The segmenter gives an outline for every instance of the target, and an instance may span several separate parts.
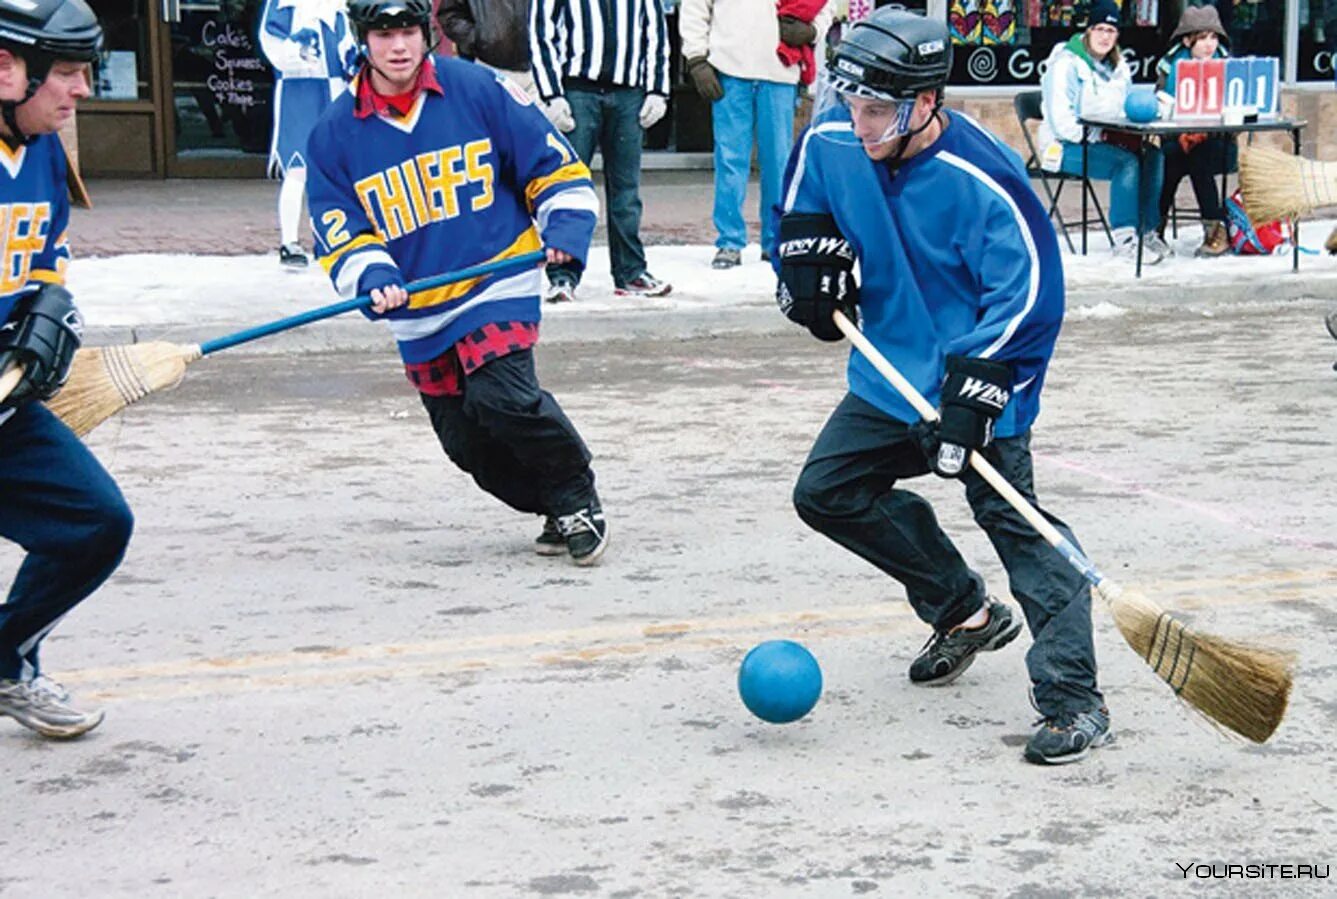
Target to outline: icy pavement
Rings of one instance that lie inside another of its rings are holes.
[[[136,340],[157,336],[198,340],[338,300],[319,265],[295,273],[281,269],[274,256],[127,255],[75,261],[70,270],[70,284],[83,310],[95,342],[127,339],[124,329],[131,329]],[[544,307],[545,330],[567,339],[627,336],[689,336],[716,332],[781,330],[788,326],[773,308],[774,277],[755,245],[744,250],[744,265],[724,272],[711,269],[712,246],[647,246],[650,272],[674,285],[671,295],[659,299],[614,297],[605,248],[594,248],[590,268],[575,303]],[[1174,256],[1157,265],[1144,266],[1142,279],[1134,279],[1130,262],[1113,258],[1094,232],[1089,256],[1064,253],[1071,316],[1112,315],[1128,309],[1157,307],[1208,308],[1224,303],[1273,303],[1302,297],[1326,298],[1337,294],[1337,259],[1321,253],[1301,253],[1299,273],[1291,272],[1291,255],[1197,259],[1191,254],[1201,238],[1197,226],[1181,229]],[[337,348],[348,343],[384,342],[383,330],[348,315],[341,321],[302,329],[323,348]],[[1321,221],[1304,223],[1301,245],[1319,247],[1334,223]]]

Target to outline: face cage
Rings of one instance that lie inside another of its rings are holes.
[[[823,86],[814,117],[840,107],[853,123],[854,116],[850,104],[851,98],[894,106],[895,110],[881,135],[868,143],[882,144],[902,136],[910,132],[910,121],[915,104],[916,98],[897,98],[883,92],[874,90],[845,78],[834,76]]]

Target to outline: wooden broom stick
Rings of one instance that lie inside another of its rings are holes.
[[[155,391],[175,386],[183,377],[188,364],[206,355],[311,323],[370,306],[372,301],[368,294],[301,313],[195,345],[181,345],[164,342],[150,342],[116,346],[81,349],[76,353],[65,388],[46,405],[78,435],[83,436],[111,416]],[[541,250],[486,263],[412,282],[406,286],[411,294],[500,272],[508,272],[532,267],[544,261],[545,253]]]
[[[1229,641],[1193,630],[1139,592],[1121,588],[1108,578],[977,451],[969,454],[971,467],[1032,525],[1093,587],[1108,606],[1123,637],[1182,700],[1217,723],[1259,744],[1270,738],[1285,714],[1293,679],[1294,654]],[[927,422],[939,420],[938,412],[841,311],[834,312],[834,322],[859,351]]]

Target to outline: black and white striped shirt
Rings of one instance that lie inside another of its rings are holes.
[[[667,96],[669,92],[669,43],[662,0],[533,0],[530,11],[530,41],[534,75],[540,95],[545,101],[564,94],[564,80],[573,78],[605,84],[643,88],[649,93]]]

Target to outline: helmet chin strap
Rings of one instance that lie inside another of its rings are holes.
[[[16,114],[17,108],[30,100],[44,82],[30,76],[25,95],[22,99],[17,101],[9,100],[0,101],[0,115],[11,136],[21,145],[26,145],[33,140],[35,136],[28,136],[18,123]]]
[[[893,175],[898,169],[910,141],[929,127],[938,118],[938,114],[942,107],[942,94],[939,89],[936,96],[935,104],[930,114],[921,125],[908,131],[900,136],[899,142],[895,153],[884,161]]]
[[[439,45],[439,39],[434,39],[429,25],[423,25],[422,27],[427,43],[423,58],[415,68],[412,76],[416,80],[421,69],[428,59]],[[393,80],[387,74],[374,64],[367,44],[364,38],[358,48],[366,62],[367,66],[389,82]]]

